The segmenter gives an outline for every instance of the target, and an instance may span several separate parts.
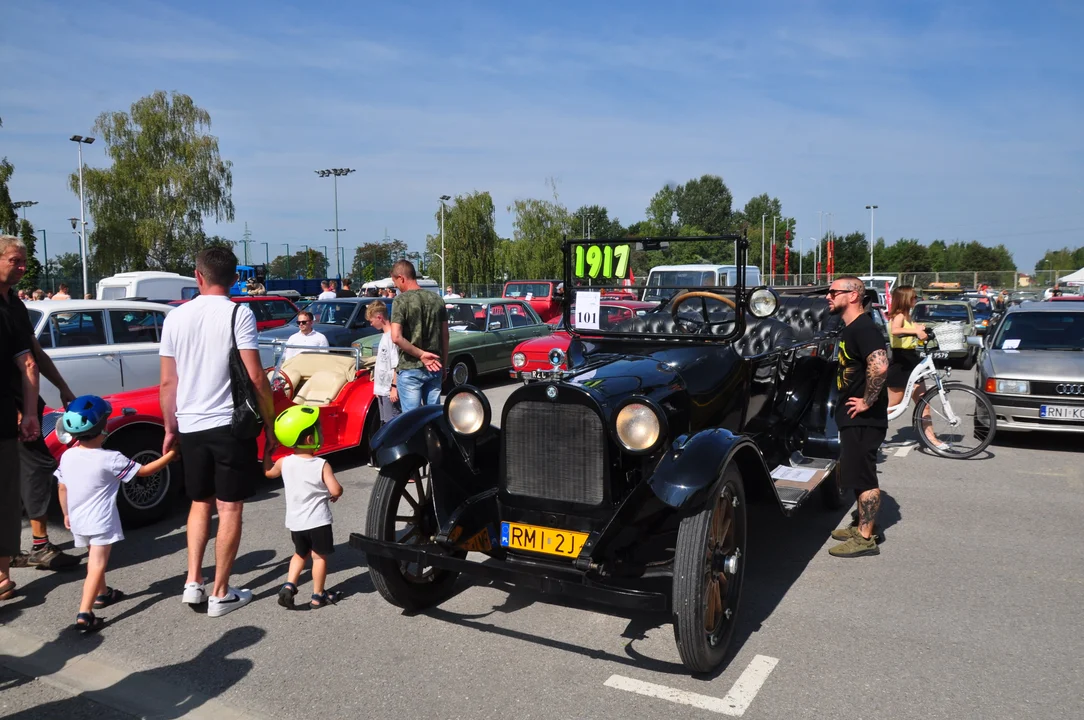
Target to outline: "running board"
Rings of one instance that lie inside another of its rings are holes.
[[[796,452],[791,455],[789,464],[777,466],[771,473],[777,497],[784,512],[789,515],[796,511],[823,481],[830,476],[837,464],[836,460],[803,456],[801,453]]]

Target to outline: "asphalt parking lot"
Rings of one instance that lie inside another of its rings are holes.
[[[147,716],[393,718],[698,718],[720,714],[753,718],[1050,718],[1079,717],[1084,709],[1084,618],[1084,544],[1080,543],[1084,497],[1083,442],[1071,436],[1001,436],[984,456],[965,462],[935,458],[916,448],[910,428],[895,423],[880,468],[887,497],[880,517],[887,537],[878,557],[842,560],[828,556],[829,532],[842,523],[850,509],[828,512],[813,501],[791,520],[765,507],[752,510],[746,581],[732,658],[712,677],[690,677],[679,663],[668,616],[626,613],[461,579],[459,593],[440,607],[411,617],[380,599],[368,577],[364,556],[346,545],[348,533],[362,527],[375,472],[350,455],[331,458],[346,494],[334,508],[337,548],[329,584],[348,594],[336,607],[288,612],[275,603],[291,551],[280,490],[270,486],[247,507],[235,584],[253,589],[258,599],[250,606],[217,620],[194,612],[179,602],[185,564],[184,514],[130,533],[114,550],[108,581],[131,597],[101,614],[112,622],[99,635],[84,637],[70,631],[83,576],[14,569],[24,594],[0,605],[0,715],[28,718]],[[515,385],[492,380],[486,387],[496,409]],[[69,544],[71,537],[54,527],[54,539]]]

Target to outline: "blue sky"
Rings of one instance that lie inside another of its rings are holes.
[[[726,179],[738,206],[763,191],[779,197],[803,237],[817,235],[818,211],[832,212],[835,231],[869,230],[868,203],[879,204],[875,234],[888,238],[973,239],[1008,245],[1022,270],[1029,270],[1047,248],[1084,245],[1084,52],[1080,48],[1084,4],[1077,2],[627,2],[289,3],[279,2],[0,2],[7,32],[0,48],[0,152],[16,165],[12,197],[41,202],[27,216],[50,233],[50,253],[76,250],[66,218],[78,214],[78,200],[66,189],[66,175],[77,166],[72,133],[87,134],[100,111],[126,110],[134,100],[158,89],[184,91],[210,112],[223,157],[233,161],[236,223],[208,229],[238,240],[247,221],[256,242],[270,242],[272,257],[290,245],[332,243],[332,181],[316,178],[315,168],[347,166],[358,169],[339,186],[341,240],[348,249],[388,233],[420,250],[441,196],[486,189],[495,197],[498,233],[512,235],[511,202],[520,197],[546,197],[551,176],[565,205],[602,204],[626,224],[642,218],[650,197],[664,184],[714,172]],[[92,166],[106,163],[100,141],[84,155]]]

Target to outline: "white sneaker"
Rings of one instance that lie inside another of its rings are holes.
[[[198,605],[207,602],[207,594],[204,585],[205,582],[191,582],[185,584],[182,599],[183,603],[191,605]]]
[[[226,596],[221,598],[212,595],[208,599],[208,616],[213,617],[220,617],[249,603],[252,599],[252,592],[247,589],[238,589],[230,587]]]

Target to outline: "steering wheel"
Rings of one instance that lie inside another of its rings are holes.
[[[288,376],[280,371],[276,371],[273,375],[270,385],[273,392],[280,391],[284,391],[286,399],[292,399],[294,391],[292,382]]]
[[[690,291],[675,296],[671,301],[671,315],[676,325],[684,327],[680,323],[689,323],[694,325],[690,332],[702,334],[708,329],[715,326],[733,322],[733,320],[713,321],[707,321],[708,314],[706,301],[703,305],[704,320],[700,321],[689,318],[678,318],[678,308],[688,300],[699,298],[703,300],[711,299],[719,301],[736,310],[736,303],[730,298],[721,294],[705,291]]]

